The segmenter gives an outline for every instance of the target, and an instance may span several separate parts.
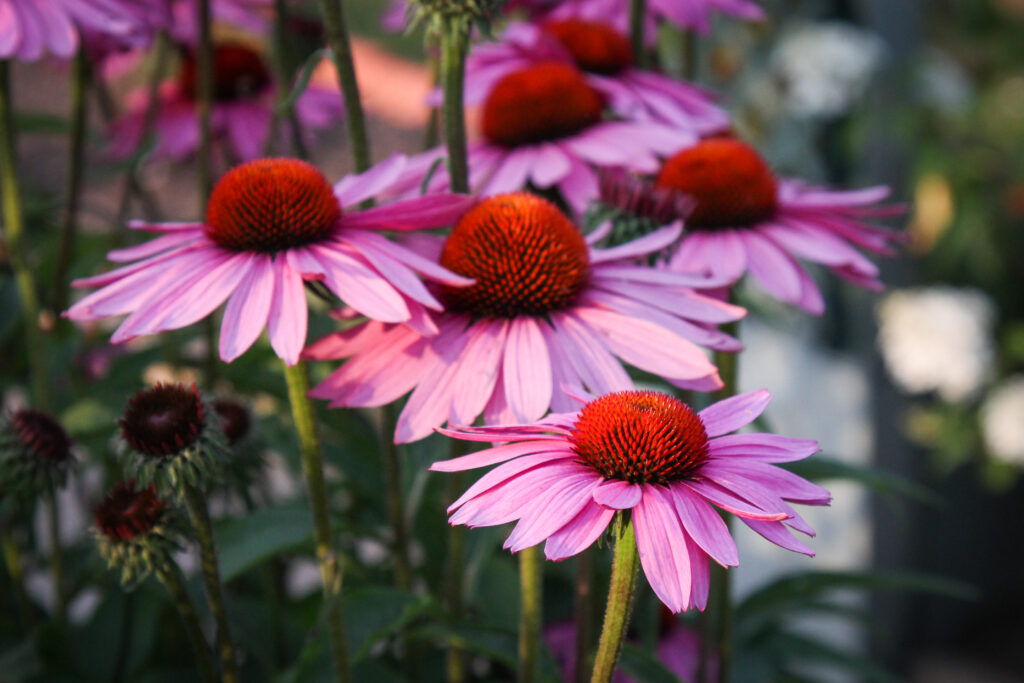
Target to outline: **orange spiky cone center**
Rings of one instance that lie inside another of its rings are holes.
[[[584,71],[604,75],[613,75],[633,65],[631,44],[628,39],[610,25],[601,22],[578,19],[551,20],[543,24],[543,29],[557,39],[573,57],[578,67]]]

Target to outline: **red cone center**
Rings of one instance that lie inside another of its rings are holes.
[[[581,460],[608,479],[624,480],[633,483],[665,483],[686,478],[707,460],[708,438],[704,426],[699,417],[688,405],[673,397],[653,391],[626,391],[602,396],[584,406],[575,425],[571,440],[575,451]]]
[[[586,84],[581,73],[570,65],[546,61],[506,75],[494,85],[483,106],[483,131],[486,137],[494,143],[511,147],[562,138],[578,132],[600,121],[603,109],[603,100],[599,93]]]
[[[11,426],[22,446],[37,457],[55,464],[63,461],[71,457],[71,441],[61,425],[46,413],[33,409],[27,408],[16,411],[11,418]]]
[[[752,147],[735,139],[710,138],[666,160],[656,180],[656,185],[679,192],[693,200],[694,206],[687,219],[687,226],[694,228],[744,227],[772,218],[777,208],[777,186],[775,177],[769,167]]]
[[[461,275],[475,279],[477,283],[468,287],[443,287],[442,294],[446,309],[482,317],[500,317],[511,318],[521,315],[539,316],[571,305],[586,283],[589,264],[587,245],[578,229],[554,204],[534,195],[519,193],[486,198],[461,218],[445,243],[440,260],[442,266]]]
[[[311,164],[296,159],[260,159],[237,166],[223,176],[214,188],[207,205],[206,235],[220,246],[237,251],[258,251],[271,253],[321,240],[331,233],[341,215],[341,207],[325,177]]]
[[[94,510],[94,521],[102,533],[112,540],[127,541],[147,533],[162,520],[166,509],[165,504],[158,498],[154,486],[137,490],[134,479],[126,482],[119,482]]]
[[[213,52],[213,99],[219,102],[227,102],[250,97],[266,88],[271,82],[270,72],[264,59],[258,52],[242,45],[233,43],[215,45]],[[184,96],[191,100],[196,100],[198,92],[198,65],[196,55],[188,52],[183,58],[178,79],[179,88]]]
[[[546,22],[543,26],[544,30],[555,37],[573,57],[580,70],[603,75],[613,75],[633,65],[631,44],[628,39],[610,25],[601,22],[578,19],[566,19]]]
[[[159,384],[151,389],[140,391],[131,400],[120,422],[122,436],[132,449],[147,455],[162,457],[175,455],[195,443],[198,439],[205,425],[204,409],[196,387],[188,388],[180,384]]]

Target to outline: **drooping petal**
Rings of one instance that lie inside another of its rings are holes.
[[[739,561],[738,550],[726,524],[720,515],[705,499],[684,486],[674,485],[669,488],[679,519],[694,542],[722,566],[737,566]]]
[[[553,389],[549,354],[539,325],[532,317],[520,316],[511,321],[506,342],[502,372],[506,395],[510,407],[520,422],[531,422],[540,418],[549,408]]]
[[[229,363],[246,351],[256,340],[267,323],[274,289],[274,273],[270,257],[263,254],[257,254],[249,265],[248,271],[228,301],[221,326],[219,349],[221,359]]]
[[[289,266],[286,259],[279,255],[273,262],[275,285],[268,321],[268,332],[272,348],[279,357],[290,366],[297,364],[306,338],[308,314],[305,292],[301,276]]]
[[[639,503],[643,495],[643,489],[641,485],[619,480],[611,480],[604,483],[593,491],[593,498],[596,503],[616,510],[632,508]]]
[[[666,499],[658,486],[645,483],[642,500],[633,509],[633,519],[639,558],[645,574],[656,595],[672,612],[677,613],[689,608],[691,587],[691,564],[685,535],[672,503]]]
[[[597,540],[607,527],[616,511],[591,502],[585,505],[575,518],[556,532],[549,536],[545,545],[545,555],[548,560],[559,561],[575,555],[589,547]]]
[[[731,397],[714,403],[698,413],[709,438],[723,435],[736,430],[755,420],[766,408],[771,399],[770,393],[763,389]]]

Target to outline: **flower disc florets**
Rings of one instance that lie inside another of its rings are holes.
[[[143,486],[155,485],[161,495],[183,496],[186,484],[204,488],[208,481],[218,477],[226,455],[224,437],[216,421],[207,419],[207,409],[194,385],[190,388],[177,384],[159,384],[151,389],[140,391],[131,399],[123,417],[119,420],[122,438],[129,461],[128,468]]]
[[[580,69],[589,72],[604,75],[613,75],[633,65],[631,45],[627,38],[613,27],[601,22],[578,19],[551,20],[543,24],[544,30],[556,38],[573,57]]]
[[[321,172],[309,163],[295,159],[275,158],[255,160],[236,167],[223,176],[214,188],[208,202],[205,225],[207,236],[222,247],[237,251],[255,251],[271,253],[321,240],[332,232],[341,215],[341,207],[331,186]]]
[[[587,404],[580,413],[570,438],[574,450],[581,460],[608,479],[624,480],[633,483],[666,483],[686,478],[707,460],[708,437],[701,419],[690,407],[678,399],[654,391],[626,391],[602,396]]]
[[[251,419],[248,410],[238,402],[227,399],[215,399],[211,405],[221,420],[221,428],[226,438],[228,446],[234,446],[241,441],[249,434],[251,426]]]
[[[544,62],[508,74],[496,82],[483,105],[483,132],[491,142],[510,147],[562,138],[578,132],[601,121],[604,106],[602,96],[584,81],[582,74],[571,66],[556,62]]]
[[[32,496],[37,495],[51,486],[63,487],[68,472],[76,463],[71,451],[72,442],[60,424],[46,413],[32,409],[21,409],[4,419],[0,426],[0,492]]]
[[[769,219],[775,214],[777,203],[777,186],[774,174],[756,151],[750,146],[737,140],[728,138],[710,138],[667,159],[655,181],[657,186],[678,191],[693,198],[695,205],[687,220],[687,227],[697,228],[742,227]]]
[[[500,317],[513,318],[519,315],[539,316],[570,305],[586,283],[589,269],[589,257],[586,243],[577,228],[554,204],[534,195],[518,193],[486,198],[463,216],[453,229],[442,251],[441,265],[457,274],[476,279],[476,283],[468,287],[444,287],[442,293],[446,309],[481,317]]]
[[[153,569],[158,571],[171,562],[171,554],[179,549],[176,521],[172,511],[164,501],[160,500],[154,487],[137,488],[135,480],[117,483],[114,488],[94,510],[94,532],[100,552],[110,567],[120,570],[122,583],[128,585],[143,580]]]
[[[215,45],[213,52],[213,99],[219,102],[228,102],[250,97],[266,88],[271,82],[270,72],[264,59],[258,52],[242,45],[233,43]],[[179,90],[187,99],[196,100],[198,91],[198,69],[196,56],[191,53],[184,55],[178,79]]]

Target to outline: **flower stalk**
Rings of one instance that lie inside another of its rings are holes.
[[[74,250],[78,227],[78,215],[85,159],[85,144],[87,121],[87,109],[86,102],[91,76],[91,71],[85,52],[84,47],[80,47],[73,61],[71,89],[71,115],[68,186],[66,204],[60,235],[54,274],[52,302],[54,310],[59,312],[66,308],[68,287],[67,276]]]
[[[518,649],[519,661],[518,683],[532,683],[538,679],[538,668],[542,625],[543,575],[541,547],[537,545],[523,550],[519,552],[521,606]]]
[[[217,679],[211,656],[194,606],[188,595],[180,570],[168,558],[168,562],[155,570],[157,577],[169,592],[182,620],[203,683],[215,683]]]
[[[613,530],[616,540],[608,598],[603,625],[590,683],[608,683],[613,676],[628,626],[635,592],[636,579],[639,568],[639,559],[632,521],[623,523],[624,514],[619,511]]]
[[[24,569],[16,539],[12,531],[5,522],[2,527],[2,545],[5,564],[12,588],[20,626],[27,630],[30,625],[32,616],[31,605],[25,592],[24,585]]]
[[[467,17],[456,15],[445,15],[440,19],[441,79],[443,93],[442,114],[445,137],[448,152],[450,185],[454,192],[469,193],[468,170],[468,159],[464,104],[464,91],[466,58],[470,25]]]
[[[212,525],[204,496],[196,486],[185,483],[185,502],[196,533],[200,551],[202,573],[211,611],[216,624],[217,636],[217,648],[222,669],[222,682],[227,683],[236,683],[240,680],[235,647],[230,628],[220,576]]]
[[[631,0],[630,9],[630,33],[633,56],[633,61],[637,68],[644,68],[646,61],[645,28],[646,0]]]
[[[35,279],[25,259],[24,238],[24,221],[19,182],[17,175],[13,107],[11,96],[9,61],[0,60],[0,190],[4,230],[4,248],[14,276],[24,321],[26,349],[34,406],[45,410],[50,403],[46,360],[39,323],[39,303]]]
[[[385,481],[389,514],[393,529],[394,557],[395,564],[394,569],[396,586],[403,590],[409,590],[412,585],[412,572],[408,551],[409,543],[403,493],[401,463],[397,447],[393,438],[397,416],[394,405],[389,403],[382,410],[381,444],[382,448],[382,463]]]
[[[341,608],[342,574],[332,537],[326,487],[323,472],[323,456],[314,418],[313,407],[308,397],[309,387],[308,369],[304,361],[292,366],[284,364],[284,370],[294,422],[299,439],[302,464],[310,496],[313,515],[316,553],[320,571],[327,614],[327,621],[337,680],[343,683],[351,681]]]
[[[342,0],[320,0],[327,38],[341,91],[343,96],[346,113],[346,121],[355,171],[360,173],[368,169],[371,163],[371,156],[360,92],[357,83],[351,47]]]

